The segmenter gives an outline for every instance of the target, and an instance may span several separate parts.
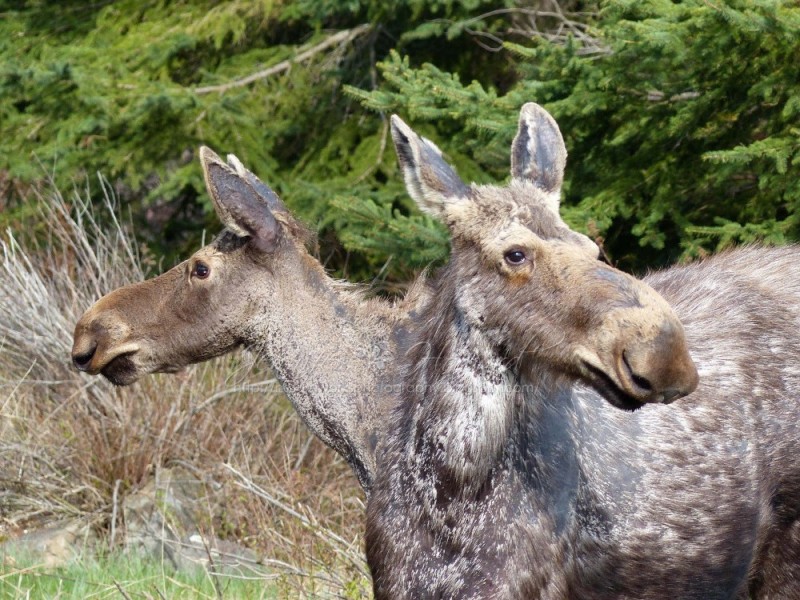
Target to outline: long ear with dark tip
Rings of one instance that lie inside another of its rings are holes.
[[[244,178],[264,200],[272,211],[288,212],[288,210],[279,197],[273,190],[253,173],[245,167],[238,158],[232,154],[227,155],[228,164],[235,170],[237,174]]]
[[[266,203],[249,183],[212,151],[205,146],[200,148],[200,156],[206,183],[216,211],[220,219],[227,228],[240,237],[250,236],[254,245],[259,249],[268,253],[274,251],[279,239],[281,228]]]
[[[520,111],[518,131],[512,143],[511,154],[511,173],[513,177],[530,181],[549,194],[559,194],[562,185],[567,153],[563,138],[555,120],[544,108],[534,103],[526,103]]]
[[[422,210],[439,217],[443,216],[447,204],[467,200],[470,189],[458,176],[451,166],[442,158],[441,152],[433,142],[419,136],[412,130],[397,116],[393,115],[391,119],[391,132],[408,192],[417,203]]]

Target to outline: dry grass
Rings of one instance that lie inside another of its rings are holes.
[[[0,239],[0,457],[0,521],[6,529],[31,526],[63,517],[84,517],[108,540],[112,531],[125,531],[115,504],[145,483],[157,466],[180,465],[201,476],[215,492],[217,508],[210,507],[207,526],[219,537],[235,539],[257,550],[284,575],[283,581],[292,594],[354,594],[368,580],[361,550],[363,498],[345,462],[309,434],[266,371],[245,355],[235,355],[193,367],[180,376],[151,376],[127,388],[115,388],[104,380],[76,373],[69,363],[72,330],[81,313],[100,296],[121,285],[143,279],[142,259],[129,229],[116,219],[117,209],[105,183],[106,203],[98,216],[78,193],[67,201],[57,192],[39,202],[47,229],[46,239],[35,242],[9,230]]]

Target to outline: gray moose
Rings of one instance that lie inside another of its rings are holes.
[[[394,116],[392,133],[408,191],[421,208],[439,217],[451,231],[452,251],[449,263],[432,282],[431,300],[421,312],[405,360],[405,382],[381,453],[367,509],[366,549],[377,598],[661,599],[800,598],[800,447],[798,397],[800,386],[797,249],[734,252],[695,266],[674,269],[648,278],[681,315],[703,381],[695,393],[672,406],[649,405],[631,414],[613,407],[635,408],[644,400],[669,400],[694,390],[697,375],[685,352],[682,327],[664,301],[650,287],[599,262],[595,244],[565,227],[557,209],[567,151],[556,123],[542,108],[530,103],[523,108],[511,153],[511,181],[508,187],[464,185],[436,148]]]

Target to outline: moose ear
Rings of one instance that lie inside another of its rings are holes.
[[[227,155],[228,164],[235,170],[237,174],[248,182],[273,212],[281,212],[288,213],[287,209],[276,193],[253,173],[245,167],[238,158],[232,154]]]
[[[279,239],[281,229],[271,210],[267,200],[260,195],[248,181],[206,146],[200,148],[200,157],[204,172],[205,181],[217,213],[224,226],[240,237],[250,236],[256,248],[268,253],[274,251]]]
[[[465,201],[469,197],[470,188],[461,180],[453,169],[441,156],[441,152],[433,142],[419,136],[412,130],[397,116],[393,115],[391,119],[391,133],[408,192],[422,210],[440,218],[444,216],[447,205]]]
[[[518,131],[512,143],[511,154],[511,173],[513,178],[528,180],[548,194],[555,196],[556,206],[558,205],[566,161],[567,153],[563,138],[555,120],[544,108],[534,103],[526,103],[522,108],[520,113]]]

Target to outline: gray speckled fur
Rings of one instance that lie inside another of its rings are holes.
[[[418,320],[419,327],[406,359],[406,379],[368,503],[367,552],[377,598],[744,599],[744,598],[800,598],[800,248],[741,248],[698,263],[651,274],[645,280],[669,301],[685,326],[686,340],[700,373],[700,385],[695,392],[670,406],[650,404],[631,414],[614,408],[599,394],[540,362],[535,369],[507,359],[496,332],[484,329],[482,317],[509,311],[510,298],[498,299],[490,284],[481,283],[473,231],[455,230],[451,262],[433,282],[432,300]],[[495,189],[472,187],[471,200],[482,207],[473,213],[497,224]],[[477,315],[470,313],[482,286],[490,286]],[[553,200],[542,194],[531,194],[523,201],[546,204]],[[429,208],[435,197],[423,184],[423,201]],[[524,224],[536,233],[541,223],[533,218]],[[512,190],[504,195],[521,200]]]
[[[698,391],[670,406],[648,405],[632,414],[617,410],[588,388],[543,382],[540,394],[518,395],[509,401],[516,418],[499,458],[484,476],[454,490],[439,476],[441,465],[452,459],[427,445],[426,433],[464,416],[440,413],[433,403],[401,411],[369,505],[368,549],[379,598],[461,597],[466,598],[800,598],[800,541],[797,521],[800,508],[800,440],[797,399],[800,380],[797,301],[787,306],[786,291],[800,299],[800,251],[794,247],[768,250],[748,248],[721,255],[700,263],[652,274],[646,280],[668,299],[685,324],[689,346],[701,374]],[[795,289],[769,293],[762,286],[763,279],[782,273]],[[448,301],[439,295],[434,310],[447,314]],[[731,327],[748,335],[729,335]]]

